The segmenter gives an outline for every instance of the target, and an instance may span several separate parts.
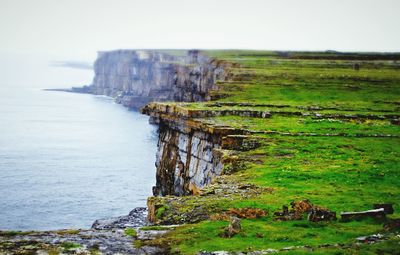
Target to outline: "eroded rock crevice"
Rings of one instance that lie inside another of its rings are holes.
[[[159,139],[156,160],[157,173],[156,178],[157,182],[153,190],[153,195],[175,195],[179,196],[193,194],[197,193],[200,188],[210,183],[214,177],[221,174],[223,166],[220,160],[219,154],[216,150],[220,148],[221,136],[207,133],[193,129],[183,124],[180,129],[176,128],[161,120],[159,131]]]

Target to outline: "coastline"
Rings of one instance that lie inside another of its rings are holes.
[[[104,73],[98,73],[93,85],[86,87],[84,91],[111,96],[118,102],[129,108],[137,109],[139,105],[144,107],[141,111],[160,127],[156,164],[157,170],[157,182],[153,190],[154,196],[148,199],[148,220],[155,225],[173,225],[168,231],[163,226],[150,228],[154,235],[150,238],[141,232],[141,226],[135,226],[138,238],[129,239],[140,250],[125,250],[124,252],[162,253],[175,252],[191,252],[199,247],[185,246],[185,234],[199,238],[200,247],[208,247],[207,238],[189,230],[191,224],[201,233],[206,230],[211,231],[222,247],[239,251],[251,240],[264,240],[266,233],[260,233],[266,224],[274,227],[272,246],[265,250],[262,242],[256,244],[248,254],[259,251],[265,254],[294,250],[331,249],[356,249],[359,236],[363,233],[374,241],[363,240],[366,245],[396,240],[393,230],[383,233],[383,225],[395,224],[398,213],[379,222],[359,221],[349,227],[344,223],[336,221],[336,213],[354,208],[358,210],[371,207],[373,203],[391,201],[397,209],[399,202],[388,195],[381,201],[366,188],[358,191],[366,194],[361,203],[347,194],[355,184],[347,185],[345,180],[351,179],[358,183],[358,179],[351,174],[339,182],[330,180],[329,172],[325,173],[327,180],[318,171],[349,167],[347,161],[335,158],[339,152],[352,160],[362,151],[368,162],[376,160],[372,152],[376,149],[379,157],[386,157],[383,149],[398,142],[397,122],[400,116],[396,114],[395,101],[388,99],[390,92],[382,91],[385,102],[378,97],[356,104],[344,95],[336,98],[341,104],[331,104],[328,98],[323,102],[320,94],[311,99],[319,101],[319,105],[311,105],[300,96],[296,101],[282,102],[281,95],[274,90],[277,85],[272,83],[267,94],[262,99],[255,92],[263,93],[260,84],[270,82],[276,77],[268,72],[276,65],[283,65],[286,69],[275,69],[276,76],[288,84],[294,81],[285,70],[296,73],[303,69],[290,69],[290,65],[309,64],[320,72],[327,72],[329,66],[333,71],[327,77],[310,75],[301,78],[314,83],[336,81],[336,68],[347,73],[346,77],[339,76],[338,86],[343,86],[343,78],[358,85],[345,84],[340,91],[354,94],[358,91],[362,95],[361,87],[373,90],[369,84],[375,82],[389,85],[399,77],[390,78],[397,66],[394,62],[385,62],[388,75],[382,78],[370,61],[380,57],[372,54],[362,63],[369,72],[361,78],[352,61],[361,61],[358,54],[339,54],[339,59],[332,59],[332,53],[276,53],[242,52],[243,64],[231,63],[229,52],[214,52],[215,58],[202,58],[198,63],[199,51],[189,52],[189,60],[177,64],[171,55],[166,63],[158,64],[163,55],[131,51],[110,52],[110,58],[127,54],[135,60],[132,68],[124,59],[117,69],[109,67],[121,80],[116,83],[114,75],[110,84]],[[335,213],[335,219],[319,219],[316,224],[303,216],[312,212],[306,210],[295,216],[279,211],[282,205],[308,200],[317,201],[311,208],[323,208],[326,212]],[[306,244],[294,247],[286,245],[298,242],[295,237],[285,236],[288,241],[279,239],[283,232],[294,228],[305,235],[315,233],[316,226],[350,236],[331,240],[332,232],[320,238],[327,243],[314,243],[312,238],[304,238]],[[235,215],[241,219],[244,227],[257,232],[242,236],[233,237],[239,247],[228,247],[229,240],[215,234]],[[311,192],[292,183],[298,183],[309,188],[310,183],[335,189],[334,199],[326,199],[332,191],[326,191],[323,196],[316,191]],[[133,70],[132,80],[143,87],[138,91],[130,89],[126,91],[125,80],[127,70]],[[142,65],[152,68],[154,76],[140,75]],[[286,171],[274,173],[270,167],[282,166]],[[328,156],[315,154],[313,144]],[[261,216],[251,216],[249,209],[257,209]],[[188,87],[181,92],[166,86],[172,84],[178,88]],[[317,86],[309,89],[305,83],[304,91],[319,91]],[[317,162],[313,169],[319,169],[311,174],[307,167]],[[272,58],[271,62],[257,62],[258,58]],[[299,173],[292,173],[292,164],[301,169]],[[278,96],[276,101],[266,100],[271,94]],[[122,225],[117,228],[120,235],[128,225]],[[154,98],[161,102],[146,104],[142,104]],[[342,57],[349,61],[343,71]],[[254,57],[256,61],[246,59],[247,54]],[[144,93],[144,102],[136,99]],[[281,90],[290,95],[284,84]],[[322,66],[319,70],[311,60]],[[370,142],[375,145],[374,150],[368,146]],[[247,91],[254,85],[258,90]],[[371,238],[376,232],[382,236]],[[264,178],[262,183],[254,177]],[[264,121],[268,121],[270,126],[264,126]],[[103,70],[101,66],[97,61],[97,68]],[[167,85],[159,81],[171,81]],[[265,174],[263,167],[271,171]],[[105,59],[102,65],[109,66]],[[180,228],[175,225],[190,225]],[[388,175],[395,174],[386,169]],[[208,100],[222,100],[216,103]],[[114,222],[124,221],[123,217]]]

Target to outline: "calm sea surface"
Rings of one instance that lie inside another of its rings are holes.
[[[148,118],[138,113],[129,111],[108,98],[90,95],[44,91],[39,88],[40,82],[31,86],[24,80],[25,84],[0,83],[0,229],[39,230],[70,228],[89,228],[95,219],[127,214],[134,207],[145,206],[147,196],[151,195],[151,187],[155,182],[155,171],[154,167],[156,146],[156,128],[148,124]],[[52,81],[52,87],[67,87],[61,77],[75,77],[72,82],[78,82],[79,78],[91,79],[91,71],[76,71],[71,69],[63,72],[60,76],[60,85],[57,84],[57,76]]]

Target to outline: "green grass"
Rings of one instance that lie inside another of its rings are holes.
[[[216,117],[205,120],[210,123],[219,125],[223,125],[255,131],[266,131],[289,132],[297,133],[296,132],[323,134],[336,134],[343,133],[349,135],[359,134],[370,135],[374,134],[397,135],[400,133],[400,127],[391,124],[389,120],[361,120],[325,118],[317,119],[310,117],[288,116],[280,116],[277,114],[269,118],[257,118],[233,116]]]
[[[170,230],[173,228],[166,226],[162,226],[154,225],[152,226],[145,226],[140,228],[140,230],[146,231],[147,230],[161,230],[159,231],[166,230]]]
[[[213,222],[207,221],[194,225],[183,227],[173,233],[175,239],[179,239],[184,241],[175,247],[174,251],[178,251],[184,254],[196,254],[199,250],[208,251],[224,250],[231,251],[255,251],[269,248],[276,249],[293,246],[302,246],[306,245],[315,247],[328,240],[330,244],[354,242],[355,238],[367,234],[372,234],[379,230],[381,225],[377,223],[354,222],[346,223],[312,223],[305,221],[298,221],[278,222],[261,219],[256,220],[241,220],[242,232],[231,238],[222,238],[219,236],[228,224],[227,222]]]
[[[344,223],[337,222],[329,223],[312,223],[304,221],[277,222],[272,219],[272,213],[281,209],[282,205],[288,205],[292,200],[310,199],[312,203],[340,213],[342,211],[356,211],[372,209],[372,204],[389,202],[394,203],[395,210],[400,209],[400,178],[399,173],[400,139],[373,138],[309,137],[280,137],[272,138],[268,137],[261,148],[246,153],[248,157],[263,155],[263,164],[251,164],[249,168],[239,174],[247,176],[247,180],[261,186],[276,188],[273,193],[266,193],[250,199],[234,199],[230,201],[221,200],[220,206],[225,208],[234,207],[238,208],[249,207],[265,209],[271,212],[269,216],[254,220],[242,220],[243,233],[230,239],[219,238],[219,234],[228,223],[207,221],[179,228],[171,233],[169,238],[176,242],[174,249],[184,254],[194,254],[200,250],[214,251],[216,250],[241,251],[309,245],[314,247],[323,244],[349,243],[354,242],[356,237],[376,233],[382,231],[382,222],[376,222],[372,220]],[[396,211],[392,217],[398,217],[400,212]]]
[[[76,249],[81,247],[81,245],[77,243],[69,242],[63,242],[60,246],[64,249],[68,251],[69,250],[71,250]]]
[[[392,238],[386,241],[369,244],[355,244],[345,248],[339,249],[337,247],[319,248],[313,248],[311,251],[307,249],[299,249],[292,251],[280,252],[275,254],[280,254],[284,255],[289,254],[293,255],[310,254],[310,253],[320,255],[330,254],[333,255],[356,255],[360,254],[367,255],[374,255],[378,254],[387,255],[399,254],[400,247],[400,243],[398,238]]]
[[[398,159],[400,155],[400,139],[372,138],[311,137],[294,137],[290,138],[282,138],[270,139],[265,146],[257,150],[256,154],[267,154],[262,165],[256,165],[249,169],[247,174],[251,176],[252,181],[259,185],[278,188],[271,198],[266,198],[266,203],[280,201],[284,203],[294,199],[307,198],[315,203],[336,211],[345,211],[371,209],[372,203],[393,202],[396,208],[400,208],[400,202],[398,198],[400,191],[400,175],[399,170],[400,164]]]
[[[137,237],[137,231],[135,229],[131,228],[126,228],[124,231],[125,235],[132,237]]]
[[[377,110],[381,109],[398,111],[398,106],[384,102],[399,102],[400,89],[400,66],[399,62],[381,60],[369,61],[349,61],[325,59],[314,60],[304,59],[292,59],[284,58],[270,52],[246,52],[223,51],[219,52],[208,52],[209,55],[230,61],[241,63],[242,68],[237,68],[232,72],[242,81],[234,82],[220,83],[221,91],[230,95],[221,101],[270,103],[274,104],[305,105],[337,106],[351,108],[367,108]],[[359,71],[354,70],[353,66],[355,62],[360,63],[361,67]]]

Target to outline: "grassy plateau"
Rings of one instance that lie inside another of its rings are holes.
[[[227,50],[223,51],[204,51],[209,57],[240,64],[230,68],[231,78],[218,84],[218,90],[212,92],[213,101],[201,103],[184,103],[182,107],[197,110],[243,110],[268,112],[270,116],[265,118],[231,115],[199,118],[200,121],[211,125],[232,127],[245,130],[258,142],[258,147],[235,153],[241,164],[222,177],[225,183],[240,183],[257,187],[259,191],[249,197],[234,193],[222,196],[190,196],[182,199],[180,208],[183,212],[197,206],[209,206],[225,211],[234,208],[257,208],[267,212],[264,217],[241,219],[242,231],[230,238],[225,238],[220,235],[230,222],[223,219],[211,219],[178,227],[161,238],[149,243],[171,246],[171,253],[196,254],[201,251],[238,251],[247,252],[273,249],[282,254],[393,254],[400,254],[400,238],[396,229],[383,231],[383,226],[386,222],[400,217],[400,129],[399,125],[400,95],[400,54],[347,53],[327,52],[276,52]],[[306,218],[298,220],[276,221],[273,214],[292,202],[309,199],[313,204],[337,212],[338,221],[309,222]],[[388,215],[388,220],[380,221],[369,218],[357,221],[344,222],[340,221],[340,212],[371,210],[376,203],[392,203],[394,208],[394,214]],[[385,234],[385,240],[369,243],[359,243],[355,238],[379,233]],[[158,213],[160,218],[166,210],[162,208]]]

